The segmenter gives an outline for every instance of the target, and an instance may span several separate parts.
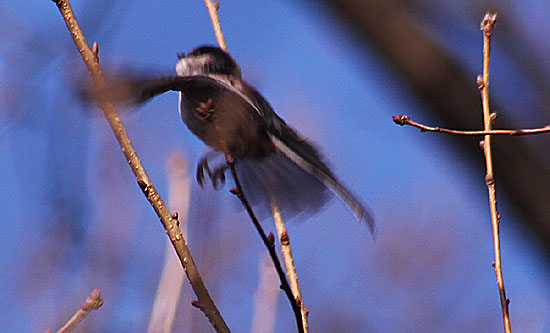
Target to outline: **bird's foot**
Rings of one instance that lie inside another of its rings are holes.
[[[211,181],[214,187],[217,190],[221,189],[225,184],[225,172],[229,167],[225,164],[217,166],[215,169],[211,169],[208,163],[208,157],[203,157],[199,162],[197,166],[196,178],[200,186],[203,187],[205,182],[205,171]]]
[[[208,120],[213,115],[215,111],[214,108],[214,104],[212,98],[207,98],[209,99],[205,102],[200,102],[196,108],[195,106],[195,110],[204,120]]]

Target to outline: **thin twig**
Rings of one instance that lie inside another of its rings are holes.
[[[103,304],[104,301],[101,297],[99,289],[94,289],[91,294],[86,300],[85,304],[81,305],[80,309],[70,318],[64,326],[57,331],[59,333],[63,333],[68,332],[72,328],[76,326],[81,320],[87,316],[90,311],[99,309]]]
[[[308,333],[308,307],[304,305],[297,274],[292,254],[289,236],[286,230],[286,227],[281,215],[280,209],[276,201],[273,198],[270,203],[273,217],[281,247],[281,251],[284,259],[287,274],[291,289],[294,295],[296,301],[300,307],[304,332]]]
[[[219,47],[225,51],[227,50],[226,44],[219,20],[218,12],[219,8],[219,2],[210,0],[204,0],[206,6],[208,10],[215,34]]]
[[[285,293],[292,307],[296,320],[299,333],[304,331],[305,327],[307,331],[307,326],[302,319],[302,309],[301,298],[294,298],[292,290],[287,280],[274,246],[274,238],[271,232],[268,238],[260,224],[249,202],[244,193],[238,176],[236,170],[233,158],[230,153],[227,144],[223,139],[219,132],[219,126],[215,118],[213,124],[220,144],[225,155],[226,161],[229,166],[235,183],[236,188],[230,191],[237,196],[247,211],[264,244],[268,250],[280,280],[281,284],[281,288]],[[227,50],[224,37],[221,28],[218,15],[219,3],[208,0],[204,0],[209,12],[210,16],[219,46],[222,50]]]
[[[198,300],[192,303],[203,311],[217,332],[230,332],[227,326],[209,295],[178,226],[177,214],[171,215],[143,167],[121,121],[118,113],[111,103],[99,102],[99,106],[113,131],[122,151],[126,157],[132,171],[136,177],[138,184],[157,214],[176,251]],[[94,46],[94,51],[91,50],[81,30],[68,0],[54,0],[62,15],[80,54],[89,71],[95,86],[99,89],[105,87],[106,83],[103,73],[99,65],[97,52],[98,46]]]
[[[220,134],[218,120],[214,117],[213,124],[219,142],[225,155],[226,161],[230,168],[236,187],[230,191],[238,197],[245,208],[264,244],[268,250],[280,280],[281,284],[281,288],[285,293],[292,307],[297,323],[298,331],[302,333],[304,331],[301,313],[301,308],[294,296],[287,280],[274,246],[274,237],[272,233],[268,237],[259,222],[244,192],[237,173],[234,161],[230,153],[226,142],[225,142]]]
[[[236,170],[235,165],[230,155],[228,155],[227,162],[229,165],[235,182],[236,188],[231,191],[238,197],[245,208],[260,236],[264,244],[267,248],[273,262],[281,283],[281,288],[285,293],[292,307],[297,323],[298,331],[302,333],[304,332],[300,304],[298,304],[298,300],[294,298],[293,294],[282,267],[274,246],[274,238],[271,232],[268,238],[265,233],[253,211],[251,206],[242,189]]]
[[[491,135],[486,135],[483,142],[484,152],[486,163],[486,181],[488,189],[492,224],[494,243],[495,260],[494,265],[498,285],[505,332],[511,332],[511,327],[508,307],[509,301],[506,296],[501,265],[500,238],[499,233],[499,223],[500,218],[497,209],[495,183],[493,171],[491,147]],[[489,106],[489,94],[488,90],[489,84],[489,67],[490,45],[490,39],[496,20],[496,14],[491,14],[487,13],[481,23],[481,29],[484,33],[483,66],[483,73],[482,80],[478,80],[481,91],[485,131],[490,131],[492,126],[492,119]]]
[[[402,126],[407,125],[419,128],[423,132],[437,132],[456,135],[471,136],[500,135],[514,136],[529,135],[548,133],[550,132],[550,125],[545,126],[541,128],[528,129],[510,130],[495,130],[471,131],[455,130],[438,127],[433,127],[418,123],[409,118],[409,116],[405,115],[396,115],[392,117],[392,118],[395,123]]]

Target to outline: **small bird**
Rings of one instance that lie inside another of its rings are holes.
[[[286,218],[299,214],[310,215],[320,210],[331,197],[330,192],[346,204],[358,221],[365,223],[374,234],[374,219],[365,206],[341,184],[326,164],[317,148],[301,136],[281,119],[262,95],[242,79],[240,67],[229,53],[217,47],[201,46],[186,54],[179,54],[176,69],[177,75],[148,79],[129,80],[121,84],[110,85],[105,94],[110,101],[121,102],[141,103],[167,91],[179,91],[179,110],[183,121],[190,131],[216,152],[224,152],[224,145],[233,159],[246,196],[263,218],[269,214],[271,200],[275,200]],[[203,186],[205,171],[215,186],[225,181],[226,163],[211,171],[208,162],[212,152],[200,160],[197,170],[197,181]]]

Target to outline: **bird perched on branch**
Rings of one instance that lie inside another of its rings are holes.
[[[261,94],[242,79],[240,67],[229,53],[217,47],[201,46],[186,54],[178,54],[179,60],[176,66],[177,75],[150,79],[133,79],[109,85],[101,97],[111,102],[142,103],[159,94],[169,91],[179,91],[179,108],[182,119],[192,133],[217,152],[227,150],[234,162],[245,193],[251,203],[264,217],[270,210],[270,202],[274,198],[285,217],[289,218],[300,213],[310,214],[318,211],[330,198],[330,192],[347,205],[357,220],[366,223],[370,230],[374,233],[374,220],[366,207],[341,184],[326,164],[318,150],[281,119]],[[226,163],[212,170],[209,165],[210,152],[198,163],[197,178],[202,186],[206,171],[215,186],[225,181]]]

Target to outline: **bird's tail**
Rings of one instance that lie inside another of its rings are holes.
[[[291,161],[310,175],[314,177],[327,188],[349,208],[357,220],[361,222],[365,222],[374,236],[375,232],[375,225],[373,216],[367,208],[348,190],[339,182],[327,166],[323,163],[319,154],[308,142],[302,139],[297,141],[292,139],[292,136],[282,136],[287,139],[284,141],[275,136],[271,136],[272,141],[279,151],[287,157]],[[293,146],[304,146],[301,152],[297,149],[293,149]],[[303,150],[307,151],[310,150],[315,154],[304,154]],[[286,143],[289,139],[293,141],[289,144]]]

